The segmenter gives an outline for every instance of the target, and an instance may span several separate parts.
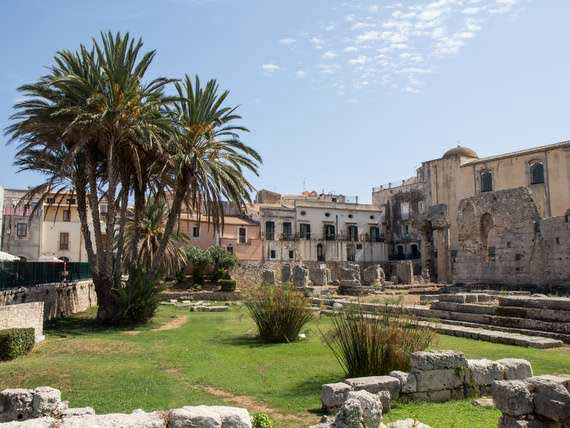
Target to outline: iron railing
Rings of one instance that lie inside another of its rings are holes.
[[[43,284],[74,281],[91,278],[90,263],[71,262],[69,263],[35,262],[17,261],[10,262],[0,262],[0,290],[6,289],[37,286]]]

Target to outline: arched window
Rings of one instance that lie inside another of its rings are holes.
[[[481,192],[492,192],[493,190],[493,178],[492,173],[488,171],[483,171],[480,176],[481,180]]]
[[[539,162],[535,162],[530,165],[530,183],[531,185],[544,183],[544,168],[543,164]]]

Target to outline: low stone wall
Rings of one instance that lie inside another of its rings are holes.
[[[27,303],[4,306],[0,307],[0,330],[3,330],[15,328],[34,328],[35,334],[35,342],[38,343],[44,340],[43,330],[44,312],[44,302],[34,302],[32,303]]]
[[[83,311],[97,304],[97,299],[93,283],[89,280],[70,283],[65,283],[47,284],[34,287],[23,288],[0,291],[0,307],[24,303],[37,302],[44,302],[44,319],[47,320],[59,317],[66,316]]]
[[[0,423],[5,422],[2,426],[8,428],[49,428],[53,427],[70,428],[126,428],[130,427],[147,428],[161,428],[165,427],[176,428],[196,427],[207,428],[252,428],[252,423],[248,410],[240,408],[221,406],[189,406],[178,409],[152,412],[148,413],[141,410],[137,410],[130,414],[118,414],[96,415],[92,408],[68,408],[68,403],[61,400],[61,394],[59,390],[47,387],[32,389],[8,389],[0,392]]]
[[[323,409],[329,411],[337,408],[343,404],[350,391],[364,390],[374,394],[388,391],[392,400],[413,401],[443,402],[490,394],[495,380],[517,380],[532,377],[532,367],[528,361],[519,359],[505,359],[497,361],[483,360],[467,360],[463,353],[452,351],[436,351],[432,352],[417,352],[411,355],[411,369],[409,373],[397,371],[391,372],[389,376],[375,376],[347,379],[339,383],[322,385],[321,400]]]
[[[539,428],[543,427],[562,428],[570,427],[570,375],[563,375],[555,376],[547,375],[529,378],[525,380],[505,381],[497,381],[493,390],[493,398],[496,406],[502,413],[499,423],[499,428]]]
[[[159,294],[160,301],[169,301],[173,300],[182,301],[211,301],[226,302],[239,301],[241,298],[241,294],[239,291],[233,292],[209,291],[198,291],[194,292],[178,291],[164,291]]]

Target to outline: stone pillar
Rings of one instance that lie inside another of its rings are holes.
[[[281,268],[281,280],[282,284],[284,284],[290,282],[291,278],[291,266],[288,264],[284,264]]]

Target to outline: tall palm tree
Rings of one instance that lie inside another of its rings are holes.
[[[217,80],[210,80],[203,88],[198,77],[192,80],[187,74],[182,82],[175,83],[178,98],[169,109],[172,118],[176,125],[176,134],[168,146],[168,153],[172,198],[172,208],[169,214],[159,252],[153,263],[153,271],[156,272],[161,263],[161,258],[168,241],[168,237],[173,231],[183,204],[190,211],[200,214],[204,213],[216,231],[223,228],[224,209],[223,202],[228,201],[245,210],[246,204],[252,201],[250,195],[254,188],[245,176],[246,170],[258,176],[258,166],[262,161],[258,153],[240,140],[240,133],[248,132],[248,128],[234,123],[242,118],[236,112],[237,108],[224,105],[230,91],[219,92]]]
[[[172,122],[164,112],[163,106],[168,101],[162,90],[171,80],[161,78],[144,83],[143,79],[155,55],[154,50],[141,55],[142,41],[131,40],[129,34],[101,34],[101,42],[94,40],[90,50],[82,44],[77,52],[64,50],[57,53],[48,74],[34,83],[18,88],[28,99],[15,105],[16,113],[12,116],[13,124],[6,129],[11,139],[21,142],[15,161],[28,169],[41,166],[42,156],[59,157],[60,163],[42,171],[47,173],[47,181],[37,191],[50,192],[55,183],[65,177],[76,191],[82,231],[99,303],[98,319],[112,319],[114,298],[111,290],[120,279],[122,257],[117,257],[118,263],[113,263],[113,240],[103,238],[113,236],[118,218],[120,240],[124,239],[129,194],[134,190],[135,197],[143,195],[150,180],[147,167],[140,160],[149,158],[149,152],[157,162],[163,154],[163,141],[168,138]],[[103,198],[108,208],[106,216],[99,215],[99,202]],[[135,203],[139,216],[145,206]],[[89,210],[93,221],[90,228]],[[76,166],[70,174],[70,165]],[[123,252],[122,244],[117,251]]]
[[[165,200],[158,197],[151,197],[147,201],[142,219],[137,223],[133,216],[128,219],[126,227],[125,242],[126,265],[137,264],[149,269],[157,256],[161,240],[163,236],[168,214],[168,206]],[[189,245],[190,241],[187,235],[179,232],[175,232],[171,236],[167,243],[166,248],[159,269],[161,274],[171,277],[173,277],[184,268],[186,264],[185,247]],[[138,250],[134,256],[128,251],[136,234],[139,234]]]

